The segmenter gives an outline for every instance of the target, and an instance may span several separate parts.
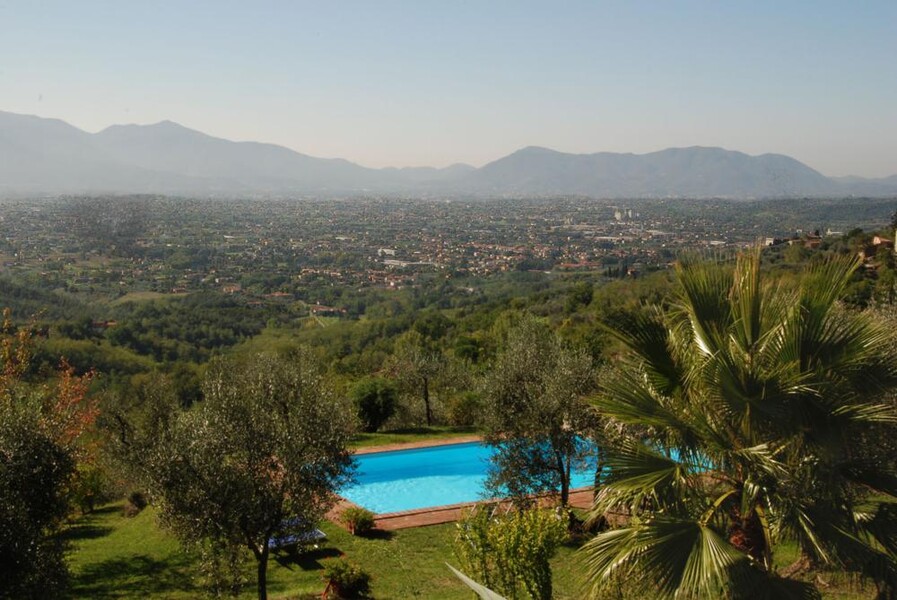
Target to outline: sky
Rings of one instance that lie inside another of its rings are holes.
[[[171,120],[222,138],[276,143],[313,156],[345,158],[367,166],[445,166],[459,161],[479,166],[531,144],[576,153],[605,151],[643,153],[670,147],[719,146],[752,154],[771,152],[791,155],[827,175],[883,176],[897,174],[897,1],[849,1],[567,1],[541,2],[489,0],[245,1],[80,1],[0,0],[0,110],[58,118],[91,132],[116,124]]]

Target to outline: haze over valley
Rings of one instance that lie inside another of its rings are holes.
[[[235,142],[202,133],[170,121],[147,125],[114,125],[93,134],[57,120],[0,111],[0,194],[152,193],[212,196],[314,194],[348,195],[369,193],[478,196],[482,197],[574,195],[608,199],[620,198],[715,197],[736,199],[811,196],[882,196],[897,193],[897,175],[883,179],[831,178],[790,157],[779,154],[751,155],[715,147],[671,148],[645,154],[617,153],[570,154],[542,147],[526,147],[477,168],[462,163],[439,169],[426,167],[373,169],[341,159],[319,158],[276,145],[256,142]]]

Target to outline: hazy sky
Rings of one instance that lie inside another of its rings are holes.
[[[368,166],[482,164],[529,144],[571,152],[647,152],[673,146],[712,145],[753,153],[787,153],[828,175],[882,176],[897,173],[897,1],[614,2],[455,0],[272,2],[259,1],[79,1],[0,0],[0,110],[60,118],[93,132],[115,123],[150,123],[168,119],[224,138],[278,143],[314,156],[340,156]]]

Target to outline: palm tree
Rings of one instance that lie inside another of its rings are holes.
[[[652,307],[613,328],[626,350],[606,377],[596,406],[609,418],[616,438],[603,455],[609,471],[594,504],[593,519],[613,510],[629,516],[627,525],[598,534],[582,548],[593,595],[598,595],[606,584],[624,581],[643,598],[818,598],[816,587],[793,576],[801,565],[825,565],[857,572],[875,583],[880,598],[894,598],[897,591],[897,458],[876,443],[897,433],[897,413],[889,397],[897,380],[897,362],[887,346],[892,331],[868,313],[849,312],[837,303],[859,262],[849,257],[833,257],[813,263],[796,280],[772,280],[760,275],[760,249],[738,256],[735,266],[685,259],[677,266],[678,292],[669,308]],[[772,555],[782,540],[797,541],[803,561],[778,572]]]

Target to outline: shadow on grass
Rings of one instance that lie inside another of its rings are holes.
[[[90,523],[78,523],[80,524],[70,526],[61,532],[58,537],[60,539],[68,542],[99,538],[107,535],[113,531],[113,527],[95,525]]]
[[[104,517],[111,514],[120,513],[121,509],[121,505],[111,505],[98,508],[73,520],[58,536],[58,538],[67,542],[101,538],[111,533],[114,529],[114,527],[96,524]]]
[[[335,548],[327,547],[298,552],[289,552],[285,553],[279,552],[273,556],[274,560],[281,566],[288,569],[297,566],[303,570],[321,570],[325,567],[319,561],[342,556],[342,552]]]
[[[168,560],[157,560],[144,555],[137,555],[121,559],[112,559],[93,564],[83,570],[73,578],[73,590],[78,597],[101,598],[120,598],[124,596],[147,597],[155,595],[165,596],[175,592],[198,592],[190,575],[178,571],[178,567],[183,566],[176,561]]]
[[[568,535],[567,539],[562,542],[562,546],[575,550],[581,548],[587,541],[593,537],[593,535],[578,533]]]
[[[385,530],[379,529],[373,529],[361,535],[357,536],[367,539],[388,541],[392,539],[396,534],[392,531]]]
[[[121,513],[123,509],[122,503],[116,503],[97,508],[90,512],[87,516],[99,516],[111,514],[116,513]]]

